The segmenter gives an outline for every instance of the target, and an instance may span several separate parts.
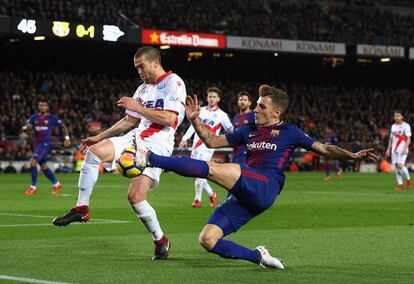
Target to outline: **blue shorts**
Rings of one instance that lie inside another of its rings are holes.
[[[241,168],[241,176],[230,191],[231,195],[223,204],[218,207],[210,218],[207,223],[219,226],[223,231],[225,236],[236,231],[254,217],[260,214],[272,206],[284,183],[284,176],[275,174],[269,171],[263,170],[258,170],[250,167],[244,164],[240,164]]]
[[[35,149],[34,153],[32,157],[32,159],[37,161],[39,165],[45,164],[47,161],[47,155],[49,151],[50,147],[47,145],[43,145]]]

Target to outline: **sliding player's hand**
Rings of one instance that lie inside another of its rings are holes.
[[[189,120],[193,120],[198,118],[200,114],[200,106],[198,102],[198,99],[196,95],[195,94],[193,99],[191,96],[187,96],[186,99],[186,115]]]
[[[353,159],[358,160],[367,159],[375,162],[376,161],[380,158],[378,156],[374,154],[374,150],[372,147],[371,149],[367,149],[359,151],[360,152],[355,153],[355,158]]]

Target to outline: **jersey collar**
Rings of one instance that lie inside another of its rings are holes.
[[[171,72],[173,71],[169,71],[159,77],[157,79],[153,85],[157,85],[158,84],[164,79],[173,73]]]

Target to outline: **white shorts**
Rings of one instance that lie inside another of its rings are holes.
[[[191,153],[191,158],[199,160],[208,161],[209,161],[212,159],[214,152],[214,150],[212,149],[207,149],[209,150],[203,149],[193,149]]]
[[[137,130],[135,128],[123,136],[113,137],[107,139],[112,142],[115,149],[114,160],[111,162],[102,164],[106,170],[110,171],[115,169],[116,160],[118,159],[122,152],[125,148],[134,144],[135,135]],[[166,143],[161,143],[164,141],[160,141],[160,143],[148,142],[144,140],[142,142],[147,149],[158,155],[165,156],[171,156],[173,148],[173,146],[166,145]],[[158,186],[160,180],[160,176],[164,169],[153,167],[148,167],[144,169],[143,174],[149,177],[153,180],[153,184],[151,190]]]
[[[398,164],[405,164],[406,158],[407,158],[407,154],[403,154],[398,152],[392,152],[391,159],[392,157],[392,163],[393,165]]]

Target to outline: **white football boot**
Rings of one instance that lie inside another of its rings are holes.
[[[136,161],[136,165],[141,168],[144,168],[149,165],[148,164],[147,158],[151,152],[148,150],[147,149],[143,143],[139,135],[135,135],[135,142],[136,154],[135,159]]]
[[[259,246],[254,250],[258,251],[261,256],[261,259],[259,265],[260,266],[264,268],[270,267],[268,268],[284,269],[284,265],[282,261],[276,258],[271,256],[268,251],[264,246]]]

